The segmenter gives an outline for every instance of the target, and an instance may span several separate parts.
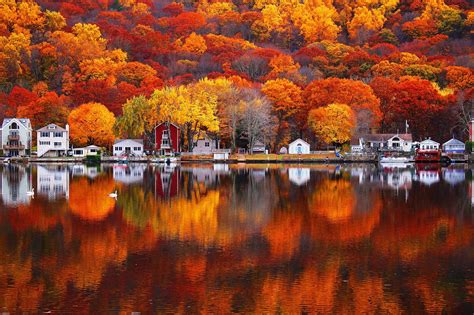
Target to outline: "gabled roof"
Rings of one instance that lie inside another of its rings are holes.
[[[412,135],[413,134],[397,134],[393,135],[393,136],[389,138],[389,140],[394,138],[397,137],[405,141],[411,141],[413,140]]]
[[[158,124],[155,126],[155,129],[160,126],[166,123],[167,122],[163,122]],[[178,126],[175,124],[171,122],[169,124],[174,126],[178,129],[180,129],[179,126]]]
[[[30,128],[28,127],[32,125],[31,124],[30,119],[26,118],[5,118],[3,121],[2,125],[2,129],[7,125],[11,123],[12,121],[16,121],[18,122],[26,128]]]
[[[67,131],[67,130],[55,124],[48,124],[48,125],[37,130],[39,132],[45,132],[53,130],[59,132],[63,132]],[[55,127],[51,129],[50,127]]]
[[[114,141],[114,145],[118,144],[125,141],[132,141],[140,144],[143,145],[143,139],[117,139]]]
[[[254,149],[257,147],[265,147],[264,143],[259,140],[255,141],[254,145]]]
[[[308,143],[300,138],[299,138],[295,140],[288,145],[290,146],[295,143],[298,142],[302,142],[307,145],[309,146],[309,143]]]
[[[458,140],[454,138],[451,139],[446,142],[442,144],[444,145],[442,146],[451,145],[462,145],[464,146],[465,144],[459,140]]]

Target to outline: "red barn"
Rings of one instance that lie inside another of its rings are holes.
[[[169,154],[173,152],[179,152],[180,144],[180,128],[172,123],[161,123],[155,127],[155,149],[160,155],[164,155]]]

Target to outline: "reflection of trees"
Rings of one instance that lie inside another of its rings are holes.
[[[100,176],[93,180],[83,177],[73,180],[70,185],[70,199],[69,204],[72,213],[86,220],[95,221],[99,221],[105,219],[109,213],[113,210],[116,201],[108,196],[114,189],[115,185],[113,179],[109,176]]]

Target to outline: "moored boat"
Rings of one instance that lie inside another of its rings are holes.
[[[382,164],[386,164],[390,163],[399,164],[410,163],[411,159],[408,157],[404,157],[384,156],[386,157],[381,157],[379,162]]]

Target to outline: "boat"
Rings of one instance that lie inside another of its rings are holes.
[[[420,163],[430,163],[434,162],[437,163],[441,162],[441,151],[439,150],[426,150],[418,149],[416,152],[415,158],[415,162]]]
[[[411,159],[408,157],[401,157],[387,156],[383,156],[385,157],[381,157],[379,162],[382,164],[401,164],[410,163],[412,159]]]
[[[157,163],[175,164],[180,161],[179,160],[177,157],[161,157],[159,158],[153,158],[149,161],[152,163],[159,164]]]

